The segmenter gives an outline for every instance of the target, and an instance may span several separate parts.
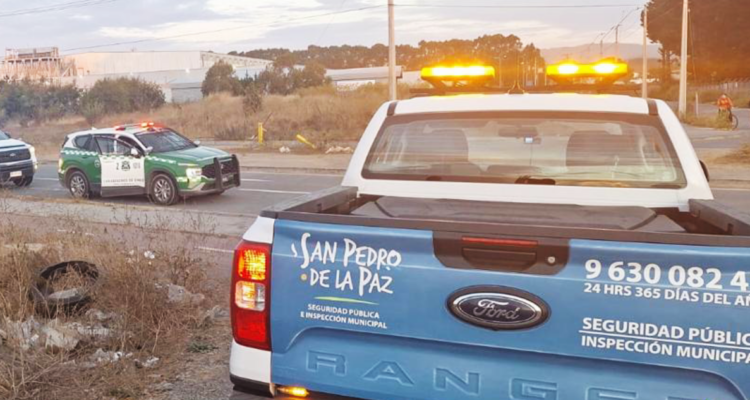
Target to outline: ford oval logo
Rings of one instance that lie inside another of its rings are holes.
[[[546,321],[549,316],[549,309],[543,301],[534,295],[516,289],[494,286],[478,286],[460,290],[452,295],[448,301],[449,310],[453,315],[467,323],[483,328],[495,330],[516,330],[530,328],[541,324]]]

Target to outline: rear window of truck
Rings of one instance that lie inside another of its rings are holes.
[[[467,113],[408,115],[390,117],[385,123],[366,162],[362,176],[367,179],[412,180],[464,182],[483,182],[513,184],[538,184],[574,186],[649,188],[683,188],[686,184],[685,175],[661,121],[657,117],[631,114],[599,113],[505,112],[501,113]]]

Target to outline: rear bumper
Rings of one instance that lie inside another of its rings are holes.
[[[270,399],[279,400],[300,400],[300,398],[278,394],[275,396],[270,393],[269,385],[264,383],[252,381],[230,375],[231,382],[235,385],[233,393],[229,400],[266,400]],[[310,392],[308,396],[303,399],[308,400],[360,400],[355,398],[338,396],[321,393]]]

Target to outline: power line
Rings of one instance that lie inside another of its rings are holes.
[[[315,43],[320,43],[322,39],[326,34],[331,25],[335,19],[335,18],[337,14],[333,14],[326,25]],[[336,10],[339,11],[343,8],[347,0],[342,0],[339,6]]]
[[[286,25],[290,22],[302,21],[335,15],[350,13],[385,7],[387,5],[378,5],[340,11],[331,12],[302,17],[286,19],[282,21],[278,21],[264,24],[254,24],[246,26],[219,29],[195,32],[145,39],[127,41],[123,41],[97,45],[65,49],[61,51],[68,52],[93,49],[107,47],[136,44],[160,41],[179,38],[209,34],[240,30],[244,29],[262,27],[271,27],[282,24]],[[118,1],[116,0],[108,0],[111,1]]]
[[[627,20],[634,12],[642,8],[640,7],[633,9],[629,12],[616,24],[609,29],[604,35],[601,40],[604,40],[613,32],[620,26],[621,26],[623,22]]]
[[[49,12],[57,11],[80,8],[98,5],[116,2],[121,0],[79,0],[70,2],[35,7],[4,12],[0,13],[0,18],[27,15],[31,15]]]

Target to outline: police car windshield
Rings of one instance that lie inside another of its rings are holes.
[[[660,120],[648,116],[628,114],[591,113],[516,112],[504,113],[436,114],[392,117],[381,132],[364,168],[363,176],[368,179],[415,180],[608,187],[660,188],[680,188],[686,185],[685,175]]]
[[[0,140],[9,140],[10,138],[5,132],[1,131],[0,132]]]
[[[152,153],[160,153],[183,150],[197,147],[193,142],[186,138],[171,130],[156,130],[154,131],[150,131],[138,133],[135,135],[146,148],[153,148]]]

